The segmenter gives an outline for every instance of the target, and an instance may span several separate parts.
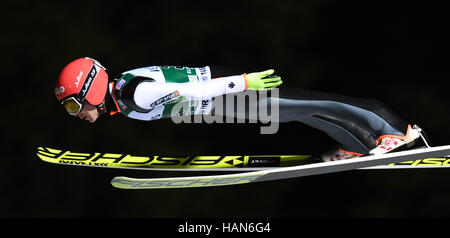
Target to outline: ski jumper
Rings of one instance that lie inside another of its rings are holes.
[[[109,84],[109,94],[106,98],[106,103],[111,115],[119,112],[130,118],[142,120],[153,120],[177,116],[202,114],[209,115],[218,104],[213,99],[218,96],[244,92],[248,87],[245,74],[218,78],[213,79],[211,75],[215,71],[208,66],[196,68],[165,66],[152,66],[128,71],[111,80]],[[279,105],[279,122],[297,121],[322,131],[338,142],[343,150],[363,155],[377,146],[377,138],[384,135],[404,136],[409,128],[407,124],[383,104],[375,100],[346,97],[339,95],[294,88],[281,85],[278,97],[271,96],[264,99],[246,100],[244,108],[257,107],[261,104],[257,100],[266,100],[267,105],[271,105],[276,99]],[[226,100],[220,100],[221,106],[226,107]],[[175,106],[180,109],[173,110]]]

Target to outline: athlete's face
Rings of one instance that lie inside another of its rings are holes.
[[[96,107],[90,104],[86,101],[83,102],[83,107],[81,111],[75,115],[73,116],[76,116],[83,120],[86,120],[92,123],[96,121],[99,116],[99,113]]]

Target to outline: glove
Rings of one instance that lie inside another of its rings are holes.
[[[254,90],[264,90],[271,89],[278,86],[282,84],[281,77],[277,76],[271,76],[274,72],[273,68],[272,69],[261,72],[251,73],[245,75],[246,80],[248,85],[247,89]]]

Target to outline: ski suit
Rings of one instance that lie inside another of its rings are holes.
[[[215,69],[207,66],[201,67],[153,66],[126,71],[109,82],[109,92],[106,101],[107,108],[111,115],[119,112],[133,119],[146,120],[153,120],[177,116],[218,113],[213,109],[220,103],[222,108],[226,108],[226,100],[215,100],[218,96],[245,92],[247,88],[245,75],[223,76],[218,69],[216,74]],[[297,121],[322,131],[335,140],[344,150],[358,154],[366,154],[377,145],[375,140],[383,135],[391,135],[404,136],[409,125],[378,100],[356,98],[290,87],[281,84],[278,96],[269,95],[269,97],[246,100],[244,108],[257,108],[261,105],[261,100],[265,100],[263,104],[270,106],[275,101],[279,107],[279,122]]]

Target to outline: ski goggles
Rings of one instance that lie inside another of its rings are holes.
[[[83,105],[76,97],[72,96],[62,101],[61,103],[67,112],[71,115],[75,115],[81,112]]]

